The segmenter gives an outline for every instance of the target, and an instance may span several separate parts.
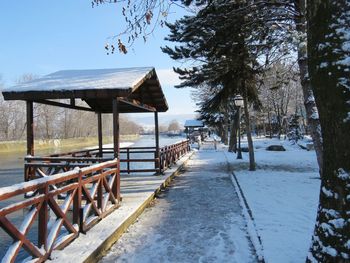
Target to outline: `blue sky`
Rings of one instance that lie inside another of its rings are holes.
[[[37,0],[33,1],[0,1],[0,75],[5,85],[11,85],[22,75],[28,73],[40,76],[64,69],[78,69],[109,68],[143,66],[155,66],[170,107],[168,114],[178,114],[193,113],[195,105],[190,98],[190,89],[184,89],[178,90],[172,87],[179,81],[170,68],[179,65],[160,51],[160,46],[167,44],[163,39],[167,34],[167,28],[159,28],[149,37],[145,44],[141,38],[130,48],[127,56],[117,53],[113,55],[107,55],[103,47],[110,37],[121,31],[125,25],[121,12],[122,5],[103,5],[92,9],[90,0],[60,0],[50,1]],[[183,11],[174,9],[169,15],[168,20],[172,21],[182,15]]]

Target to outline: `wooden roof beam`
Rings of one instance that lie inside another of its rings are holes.
[[[119,99],[120,102],[123,103],[127,104],[134,107],[147,111],[151,112],[155,112],[157,111],[156,108],[153,107],[145,104],[143,104],[136,100],[130,100],[123,98],[125,99]]]
[[[33,100],[33,102],[53,106],[68,108],[78,110],[88,111],[95,112],[93,109],[86,107],[80,106],[59,102],[48,100]]]

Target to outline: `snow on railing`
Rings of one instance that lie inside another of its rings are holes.
[[[0,189],[0,203],[13,201],[11,205],[6,205],[0,209],[0,226],[14,241],[9,247],[2,262],[14,262],[18,256],[21,250],[25,250],[30,257],[41,261],[46,260],[54,249],[61,249],[77,238],[80,232],[85,232],[119,206],[120,196],[118,159],[117,159],[82,168],[76,168],[70,171],[18,184]],[[23,212],[23,218],[19,227],[10,220],[17,216],[17,220],[21,219],[19,212]],[[23,200],[23,196],[30,192],[32,196]],[[33,232],[37,234],[33,237]]]
[[[117,208],[120,204],[120,173],[151,172],[162,173],[190,150],[189,140],[162,147],[157,153],[156,147],[134,147],[122,148],[120,152],[123,157],[119,160],[106,157],[99,157],[99,149],[91,149],[83,151],[58,154],[46,157],[40,157],[26,156],[25,161],[25,182],[11,186],[0,188],[0,226],[13,241],[9,246],[1,262],[13,262],[24,254],[33,260],[45,261],[54,249],[62,249],[78,237],[80,233],[85,233],[99,221]],[[154,169],[130,169],[130,162],[154,162]],[[10,219],[18,216],[19,212],[23,212],[23,218],[20,225],[12,223]],[[131,158],[132,154],[152,154],[154,158]],[[121,170],[119,164],[126,162],[126,169]],[[104,154],[113,153],[113,149],[106,148]],[[36,235],[33,239],[33,231]]]

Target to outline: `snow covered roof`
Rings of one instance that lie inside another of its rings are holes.
[[[140,82],[146,74],[150,72],[154,68],[144,67],[145,68],[105,69],[79,70],[66,70],[58,71],[40,78],[17,85],[3,90],[5,92],[43,91],[52,91],[75,90],[111,89],[127,89],[132,88]]]
[[[91,108],[101,111],[111,112],[111,102],[112,98],[121,97],[126,98],[131,101],[136,100],[141,104],[145,104],[154,108],[158,111],[166,111],[168,106],[160,85],[155,69],[151,67],[136,67],[134,68],[98,69],[82,70],[64,70],[53,73],[40,78],[7,88],[2,91],[3,95],[6,100],[29,100],[66,99],[71,99],[80,98],[87,102]],[[108,103],[109,107],[105,107]]]
[[[204,125],[202,121],[198,120],[186,120],[185,123],[184,127],[204,127]]]

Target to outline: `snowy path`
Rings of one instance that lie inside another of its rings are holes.
[[[175,179],[169,188],[162,193],[154,202],[154,206],[148,208],[113,247],[107,256],[103,258],[101,262],[240,262],[256,262],[256,258],[247,234],[245,222],[242,216],[238,198],[231,183],[224,153],[220,151],[207,150],[203,144],[202,150],[197,153],[188,164],[183,174]]]

